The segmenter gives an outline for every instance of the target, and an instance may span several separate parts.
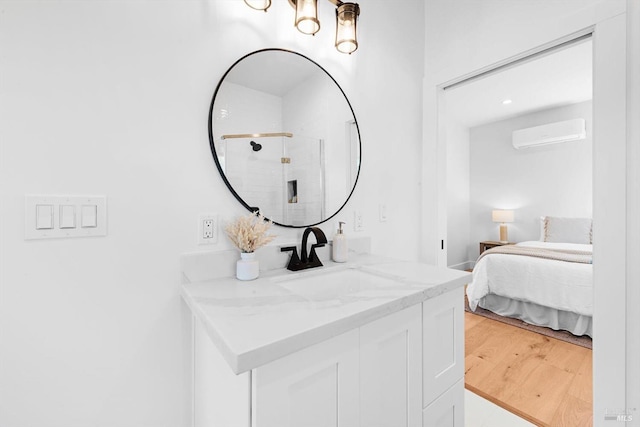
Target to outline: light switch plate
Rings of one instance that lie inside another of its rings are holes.
[[[354,211],[354,231],[358,232],[364,230],[364,226],[363,215],[362,211],[358,210]]]
[[[387,220],[387,208],[386,204],[380,204],[379,207],[379,221],[382,222],[386,222]]]
[[[105,236],[107,232],[106,196],[53,195],[42,195],[26,194],[25,199],[25,240],[39,239]],[[93,206],[94,216],[92,220],[95,226],[91,227],[82,227],[87,219],[83,217],[83,206]],[[46,216],[47,209],[43,210],[42,206],[51,206],[51,228],[42,228],[44,222],[48,224]]]

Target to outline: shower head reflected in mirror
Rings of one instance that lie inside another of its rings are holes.
[[[261,150],[262,149],[262,145],[254,141],[250,141],[250,145],[252,146],[253,151],[255,151],[256,152]]]

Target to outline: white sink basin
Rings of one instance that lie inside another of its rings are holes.
[[[396,285],[396,281],[381,277],[375,274],[356,269],[344,269],[340,270],[329,270],[325,272],[317,271],[302,272],[293,276],[283,276],[272,279],[276,284],[299,296],[313,301],[317,301],[340,298],[369,291],[392,288]]]

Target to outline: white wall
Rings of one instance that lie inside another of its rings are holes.
[[[592,170],[593,166],[592,125],[592,104],[591,101],[520,116],[470,129],[471,238],[469,244],[471,259],[478,257],[478,242],[485,240],[499,240],[499,224],[491,222],[491,210],[496,209],[514,209],[514,222],[507,225],[509,240],[515,242],[540,239],[540,216],[579,217],[592,218]],[[575,118],[584,118],[586,122],[587,136],[584,140],[519,150],[512,147],[512,131]]]
[[[470,138],[469,129],[451,119],[447,125],[447,140],[446,151],[447,161],[446,165],[447,205],[447,265],[459,269],[467,269],[472,267],[471,258],[468,247],[471,238],[470,219]]]
[[[179,297],[178,257],[183,252],[231,247],[222,235],[218,246],[196,247],[196,223],[198,212],[215,211],[224,221],[244,212],[220,179],[210,153],[206,122],[211,97],[220,77],[235,60],[253,50],[274,46],[297,50],[323,65],[339,82],[351,101],[362,131],[363,161],[359,184],[344,213],[322,227],[330,237],[338,220],[347,220],[349,236],[354,209],[364,211],[365,235],[372,235],[374,252],[414,260],[419,249],[420,173],[424,17],[422,1],[411,2],[411,13],[389,1],[362,4],[360,49],[351,56],[338,54],[333,46],[333,9],[325,2],[320,4],[323,29],[314,37],[305,37],[292,28],[293,12],[286,1],[276,1],[268,13],[255,12],[238,0],[184,1],[135,1],[120,2],[102,1],[1,1],[0,6],[0,118],[0,424],[4,427],[100,427],[172,427],[189,425],[189,395],[188,314]],[[24,193],[59,194],[102,194],[108,197],[108,237],[68,240],[24,241]],[[277,228],[277,244],[300,239],[301,230]],[[388,205],[388,222],[377,222],[378,204]]]

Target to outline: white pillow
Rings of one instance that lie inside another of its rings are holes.
[[[540,218],[539,216],[540,228],[540,234],[539,241],[545,242],[545,226],[546,216],[541,216]]]
[[[592,218],[572,218],[550,217],[545,217],[544,224],[544,242],[569,243],[592,244]]]

